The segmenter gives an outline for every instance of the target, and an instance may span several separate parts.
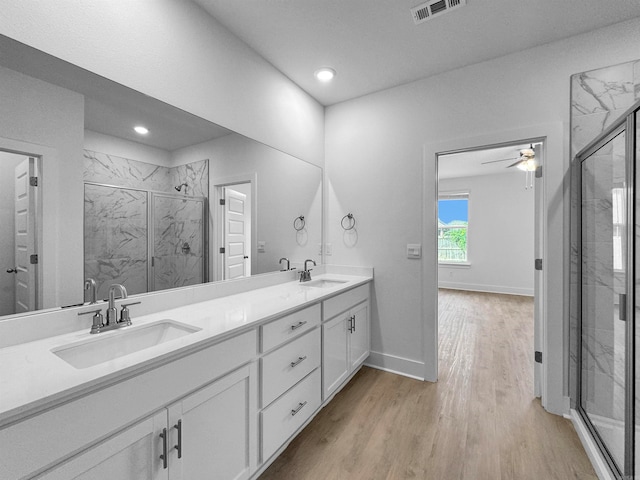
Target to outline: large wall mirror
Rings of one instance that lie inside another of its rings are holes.
[[[299,263],[309,258],[320,262],[318,247],[322,240],[322,172],[320,168],[5,37],[0,37],[0,223],[0,317],[90,301],[93,281],[98,299],[105,299],[110,284],[122,283],[131,295],[241,277],[280,270],[282,256]],[[134,127],[145,127],[148,132],[137,133]]]

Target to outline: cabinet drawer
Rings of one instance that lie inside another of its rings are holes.
[[[266,406],[320,365],[321,351],[321,337],[319,327],[310,332],[268,354],[261,359],[262,373],[262,407]]]
[[[321,401],[321,383],[320,368],[316,370],[277,400],[262,412],[262,460],[265,461],[278,450],[283,443],[287,441],[296,430],[319,408]]]
[[[261,351],[265,352],[277,346],[310,330],[316,325],[320,324],[321,314],[321,310],[320,303],[311,307],[307,308],[286,316],[262,326],[261,329],[262,338],[261,347]]]
[[[368,282],[367,284],[360,286],[341,294],[331,298],[323,302],[323,320],[328,320],[335,316],[368,299],[369,297],[370,285]]]

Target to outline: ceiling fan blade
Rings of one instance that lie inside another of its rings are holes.
[[[484,162],[481,162],[482,165],[487,164],[501,162],[506,161],[510,161],[515,159],[513,158],[508,158],[506,159],[496,160]]]
[[[518,165],[526,161],[527,160],[521,160],[521,159],[516,162],[506,167],[506,168],[510,168]]]

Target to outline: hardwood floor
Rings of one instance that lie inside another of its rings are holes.
[[[439,333],[439,382],[433,383],[423,382],[364,367],[344,389],[317,416],[259,479],[329,480],[356,479],[431,479],[438,480],[461,479],[533,479],[537,480],[598,479],[569,420],[545,412],[537,399],[533,398],[533,300],[525,297],[446,290],[441,290],[439,301],[440,314]]]

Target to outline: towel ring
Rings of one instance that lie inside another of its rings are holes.
[[[304,216],[301,215],[294,220],[293,224],[294,228],[296,231],[300,231],[304,229],[305,227],[305,220]]]
[[[355,217],[350,213],[349,213],[343,217],[341,221],[341,225],[344,230],[346,231],[351,230],[355,227],[356,223]],[[347,220],[346,225],[345,227],[345,220]]]

